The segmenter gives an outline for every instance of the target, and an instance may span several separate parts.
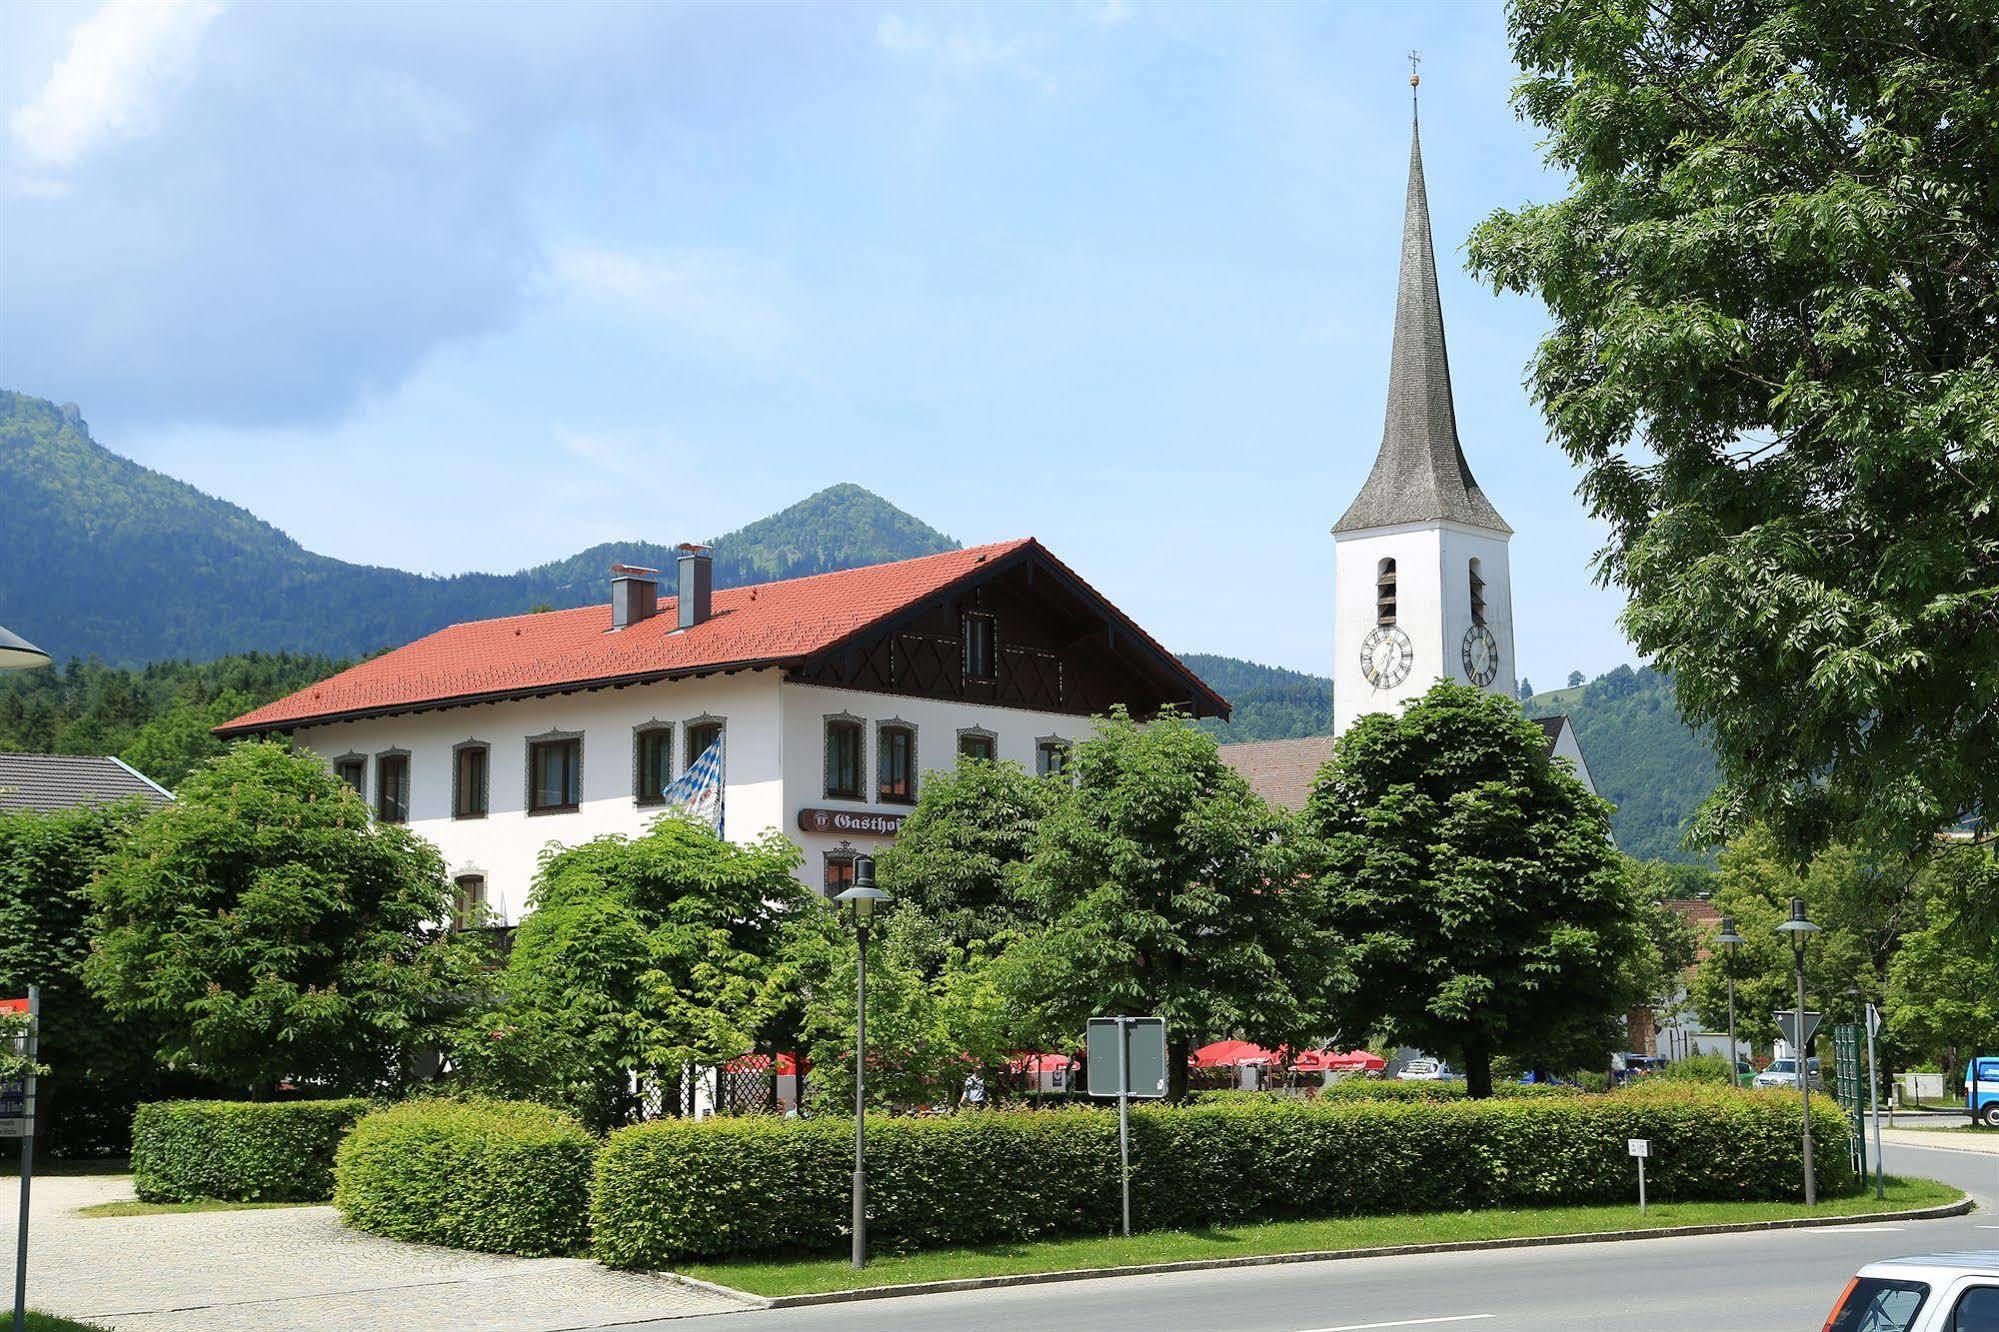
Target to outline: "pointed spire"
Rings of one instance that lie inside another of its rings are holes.
[[[1458,438],[1413,93],[1418,81],[1412,52],[1412,141],[1384,436],[1376,461],[1359,495],[1332,530],[1341,532],[1442,519],[1510,534],[1511,530],[1478,486],[1465,459]]]

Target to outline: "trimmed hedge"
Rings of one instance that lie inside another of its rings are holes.
[[[1790,1096],[1687,1086],[1604,1095],[1429,1103],[1285,1100],[1133,1109],[1133,1224],[1145,1228],[1190,1228],[1252,1219],[1628,1201],[1636,1188],[1625,1139],[1651,1139],[1647,1188],[1658,1201],[1787,1199],[1800,1191],[1799,1103]],[[594,1211],[596,1256],[614,1267],[662,1267],[684,1259],[842,1246],[847,1232],[852,1133],[850,1120],[722,1119],[644,1124],[612,1133],[597,1160]],[[990,1111],[942,1118],[871,1120],[869,1132],[870,1236],[885,1251],[1024,1240],[1061,1231],[1110,1233],[1118,1218],[1116,1116],[1100,1109]],[[1822,1104],[1815,1114],[1820,1188],[1830,1197],[1854,1188],[1841,1113]]]
[[[185,1202],[203,1200],[322,1202],[333,1195],[333,1156],[342,1137],[371,1106],[364,1098],[267,1102],[177,1101],[141,1104],[133,1117],[132,1166],[137,1197],[146,1202]]]
[[[1428,1080],[1412,1081],[1345,1078],[1324,1086],[1311,1088],[1309,1098],[1303,1093],[1224,1089],[1195,1092],[1191,1099],[1198,1104],[1223,1104],[1260,1103],[1282,1099],[1352,1101],[1442,1102],[1467,1099],[1469,1089],[1463,1080]],[[1502,1081],[1493,1087],[1494,1100],[1524,1100],[1584,1094],[1581,1088],[1555,1084],[1526,1084]]]
[[[394,1239],[529,1256],[565,1255],[583,1249],[589,1241],[589,1199],[592,1161],[599,1142],[573,1118],[554,1109],[528,1102],[419,1100],[378,1111],[363,1118],[340,1146],[336,1159],[334,1200],[348,1225]]]

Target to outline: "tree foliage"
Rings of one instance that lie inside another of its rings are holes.
[[[242,744],[187,777],[176,801],[148,815],[105,859],[94,885],[96,946],[84,964],[84,980],[113,1015],[149,1025],[160,1034],[158,1057],[260,1095],[291,1078],[329,1090],[370,1092],[395,1086],[408,1076],[411,1050],[440,1028],[445,1003],[464,980],[464,954],[442,930],[450,905],[443,864],[435,849],[405,828],[373,824],[359,798],[314,758],[272,743]]]
[[[1929,866],[1919,911],[1888,965],[1887,1035],[1900,1050],[1938,1059],[1955,1081],[1970,1051],[1999,1049],[1999,951],[1990,933],[1968,924],[1960,904],[1968,891],[1977,891],[1979,882],[1999,874],[1999,858],[1990,849],[1964,846],[1943,851]]]
[[[1573,1066],[1580,1050],[1605,1051],[1617,1037],[1613,1021],[1637,1000],[1632,960],[1644,944],[1639,913],[1610,836],[1609,806],[1548,754],[1545,736],[1512,701],[1460,683],[1442,682],[1398,713],[1364,715],[1341,737],[1308,802],[1306,822],[1324,843],[1325,893],[1333,928],[1349,940],[1355,983],[1340,995],[1338,1009],[1345,1031],[1385,1030],[1399,1041],[1462,1060],[1474,1096],[1490,1094],[1493,1060],[1501,1056]]]
[[[1624,624],[1636,645],[1673,675],[1686,718],[1711,732],[1727,778],[1700,825],[1710,838],[1760,818],[1788,845],[1813,849],[1847,837],[1913,849],[1967,815],[1999,809],[1999,374],[1992,331],[1999,313],[1999,52],[1990,4],[1943,0],[1862,0],[1834,5],[1626,0],[1513,0],[1518,111],[1546,131],[1548,159],[1573,182],[1566,199],[1491,216],[1471,237],[1471,266],[1499,287],[1542,297],[1555,319],[1530,368],[1531,388],[1558,443],[1584,471],[1582,494],[1613,531],[1600,568],[1632,596]]]

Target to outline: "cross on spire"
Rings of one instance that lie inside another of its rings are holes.
[[[1416,115],[1417,109],[1418,89],[1420,82],[1420,75],[1418,69],[1421,59],[1419,52],[1415,49],[1411,49],[1408,53],[1410,72],[1409,82],[1412,90],[1412,118]]]

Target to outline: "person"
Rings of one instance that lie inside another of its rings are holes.
[[[964,1090],[964,1101],[967,1107],[974,1110],[982,1108],[985,1100],[985,1084],[980,1074],[975,1070],[967,1077]]]

